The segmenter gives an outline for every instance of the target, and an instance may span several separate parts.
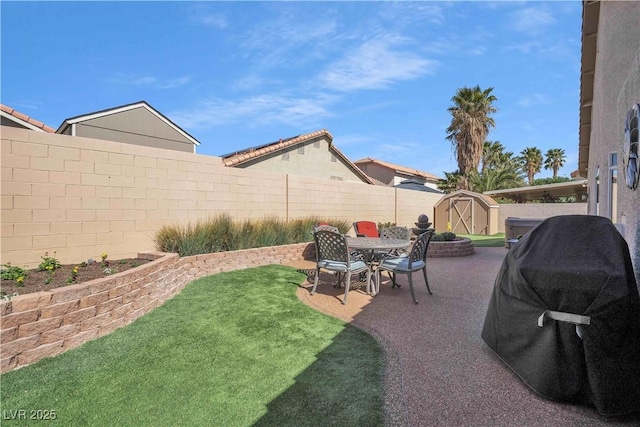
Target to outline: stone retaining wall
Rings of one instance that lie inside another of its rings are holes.
[[[297,244],[191,256],[180,258],[177,254],[153,252],[137,254],[141,258],[151,259],[152,261],[136,268],[104,278],[83,283],[15,297],[0,302],[0,372],[5,372],[34,363],[46,357],[52,357],[129,324],[174,296],[193,280],[216,273],[272,264],[283,264],[316,257],[312,242]]]
[[[467,238],[462,238],[461,240],[451,241],[430,241],[427,254],[428,257],[453,257],[468,256],[473,254],[475,249],[471,240]]]

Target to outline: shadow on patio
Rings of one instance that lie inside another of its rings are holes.
[[[378,339],[385,351],[385,424],[419,426],[522,426],[587,425],[591,426],[640,425],[640,414],[616,419],[602,417],[592,407],[559,403],[542,398],[529,389],[484,343],[480,336],[488,303],[496,276],[506,252],[505,248],[477,248],[474,256],[455,258],[428,258],[429,280],[433,295],[428,295],[420,274],[414,275],[418,306],[412,303],[406,278],[399,278],[401,289],[391,289],[389,283],[382,283],[380,295],[373,298],[358,290],[350,291],[347,305],[341,305],[342,290],[331,287],[336,278],[331,276],[322,282],[314,296],[309,295],[311,284],[305,281],[298,290],[298,296],[302,301],[323,312],[350,322]],[[284,393],[300,393],[308,371],[297,376],[298,383]],[[278,398],[269,405],[268,411],[280,411]],[[299,268],[313,268],[313,263],[295,265]],[[338,336],[335,342],[341,342],[345,337]],[[320,368],[314,365],[309,370]]]

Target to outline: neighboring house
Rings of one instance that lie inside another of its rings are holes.
[[[422,184],[434,189],[438,189],[437,184],[440,178],[432,174],[418,170],[409,168],[384,161],[371,158],[366,158],[355,161],[354,164],[368,176],[374,180],[389,186],[395,186],[406,180],[418,181]]]
[[[332,143],[333,137],[326,129],[297,136],[258,146],[252,147],[220,156],[225,166],[234,167],[270,172],[317,177],[342,181],[361,182],[372,184],[374,183],[359,169]]]
[[[427,192],[439,194],[445,194],[443,191],[430,187],[418,180],[411,179],[407,179],[394,186],[395,188],[406,189],[410,190]]]
[[[140,145],[195,153],[195,147],[201,143],[144,101],[134,103],[65,119],[55,133]]]
[[[638,154],[638,118],[627,123],[627,119],[632,108],[640,102],[640,6],[637,2],[585,1],[583,5],[579,143],[579,174],[588,178],[588,214],[607,216],[616,224],[628,243],[633,259],[636,276],[640,281],[640,186],[632,189],[626,182],[629,175],[625,170],[634,151]],[[627,124],[632,128],[629,133],[625,135],[625,128]]]
[[[24,129],[28,129],[40,132],[54,133],[56,130],[48,126],[41,122],[19,112],[14,109],[3,104],[0,104],[0,125],[4,126],[15,127]]]

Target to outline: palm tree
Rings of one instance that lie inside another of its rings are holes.
[[[445,179],[440,179],[437,185],[440,190],[447,194],[448,194],[461,188],[462,187],[461,183],[463,179],[462,175],[457,170],[453,172],[444,172],[445,176]]]
[[[519,158],[521,164],[526,171],[529,185],[533,184],[535,174],[540,172],[542,165],[543,160],[542,156],[542,152],[536,147],[527,147],[521,151],[521,155]]]
[[[563,166],[565,162],[566,158],[564,149],[549,149],[546,153],[546,158],[544,164],[544,169],[552,169],[553,173],[553,179],[556,179],[559,168]]]
[[[480,193],[487,191],[499,190],[504,189],[518,187],[523,184],[522,178],[514,168],[501,168],[486,169],[483,173],[472,172],[470,178],[470,189],[475,192]]]
[[[454,103],[448,109],[452,116],[451,125],[446,129],[447,139],[451,141],[454,150],[456,154],[459,171],[462,176],[467,176],[470,171],[477,171],[482,155],[483,145],[490,127],[495,127],[495,122],[490,115],[498,110],[491,104],[498,99],[491,94],[493,87],[483,90],[477,86],[473,88],[464,87],[457,90],[455,95],[450,100]]]

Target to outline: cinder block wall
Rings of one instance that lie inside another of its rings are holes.
[[[587,215],[587,203],[528,203],[526,204],[501,204],[499,209],[498,228],[499,232],[505,232],[505,220],[509,217],[543,219],[559,215],[569,215],[574,214]]]
[[[218,157],[64,135],[50,134],[1,126],[1,262],[31,268],[39,264],[44,253],[48,252],[64,263],[74,263],[91,258],[98,259],[102,252],[107,252],[111,259],[133,257],[139,252],[155,250],[154,235],[163,224],[189,223],[225,213],[239,220],[269,217],[292,219],[314,215],[342,219],[351,222],[362,219],[412,226],[421,212],[433,217],[433,207],[439,195],[370,185],[224,167]]]

